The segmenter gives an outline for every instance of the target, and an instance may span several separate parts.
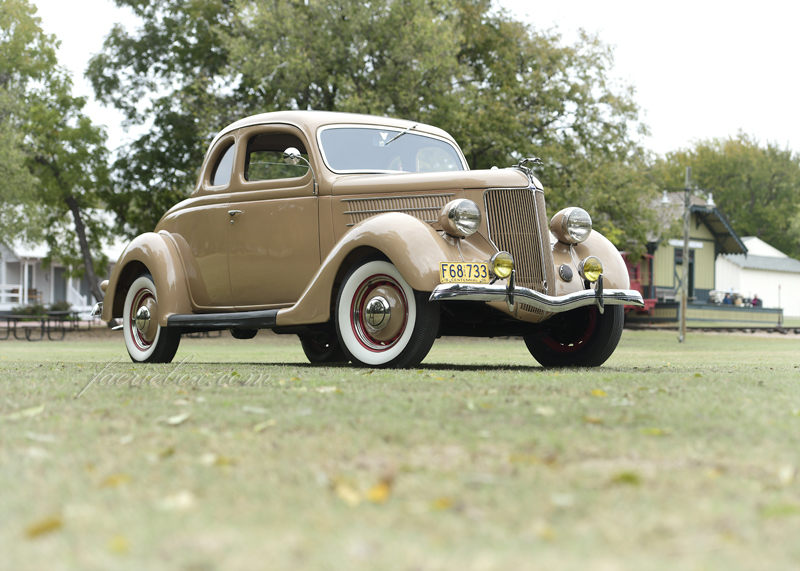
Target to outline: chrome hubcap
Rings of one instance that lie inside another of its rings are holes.
[[[391,315],[391,310],[389,302],[385,298],[380,296],[376,296],[369,301],[366,306],[364,312],[365,321],[368,326],[375,331],[383,329],[389,322]]]
[[[135,324],[137,328],[141,333],[145,333],[148,329],[150,324],[151,315],[149,310],[146,306],[142,306],[137,310],[135,317]]]

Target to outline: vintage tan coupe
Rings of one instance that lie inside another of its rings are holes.
[[[529,168],[537,159],[524,159],[515,167],[470,171],[458,144],[445,132],[432,126],[375,116],[303,111],[270,113],[248,117],[223,129],[210,144],[194,193],[165,214],[154,231],[135,238],[121,255],[108,282],[102,283],[106,299],[94,309],[106,321],[121,317],[127,350],[134,362],[171,362],[183,332],[229,329],[236,339],[251,339],[260,328],[298,336],[311,363],[349,362],[372,367],[411,367],[421,363],[438,336],[522,336],[532,356],[544,366],[599,366],[613,353],[622,333],[624,304],[642,306],[641,294],[631,290],[625,264],[613,244],[592,229],[591,216],[577,206],[560,211],[547,223],[544,190]]]

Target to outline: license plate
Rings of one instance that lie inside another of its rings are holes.
[[[464,262],[440,262],[440,283],[490,283],[490,277],[487,263],[479,262],[474,262],[470,263]]]

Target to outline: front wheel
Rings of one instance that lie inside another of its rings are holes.
[[[132,361],[139,363],[171,363],[180,343],[181,332],[179,328],[159,327],[158,322],[158,301],[156,287],[149,273],[142,273],[133,282],[129,288],[126,296],[123,314],[123,328],[125,344]]]
[[[429,294],[413,290],[392,263],[382,260],[370,260],[352,268],[344,279],[337,298],[335,317],[336,330],[341,347],[352,362],[357,365],[386,368],[404,368],[417,366],[429,352],[437,336],[440,318],[439,303],[428,301]]]
[[[615,350],[621,337],[624,323],[624,306],[607,306],[601,315],[595,306],[590,306],[557,315],[547,322],[549,327],[544,331],[524,336],[525,343],[532,356],[544,367],[594,367],[602,365]]]

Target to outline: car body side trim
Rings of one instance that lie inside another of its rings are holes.
[[[252,329],[271,329],[277,325],[276,320],[279,309],[229,313],[191,314],[174,314],[169,316],[167,326],[172,327],[195,328],[216,328],[225,329],[229,328]]]

